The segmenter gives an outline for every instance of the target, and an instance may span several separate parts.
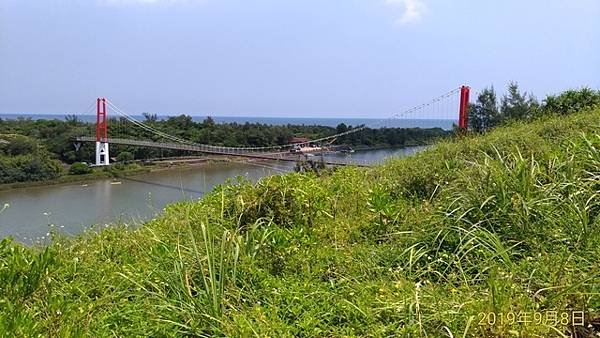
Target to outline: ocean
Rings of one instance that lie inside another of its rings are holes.
[[[231,116],[211,116],[216,123],[236,123],[240,124],[251,123],[256,123],[272,125],[317,125],[335,127],[343,122],[348,126],[365,125],[372,128],[388,127],[393,128],[433,128],[437,127],[448,130],[452,129],[454,123],[455,125],[457,120],[449,119],[410,119],[406,118],[392,119],[349,118],[313,118],[291,117],[253,117]],[[45,119],[53,119],[64,120],[67,114],[63,115],[59,114],[0,114],[0,119],[12,120],[20,118],[29,118],[34,120]],[[95,122],[95,115],[77,115],[82,121],[91,122]],[[192,119],[197,122],[203,121],[207,116],[192,116]],[[143,121],[144,117],[140,115],[132,115],[136,120]],[[166,119],[171,116],[158,116],[159,119]]]

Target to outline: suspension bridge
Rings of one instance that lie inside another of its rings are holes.
[[[97,98],[96,103],[96,122],[95,135],[83,135],[75,137],[75,141],[79,143],[87,142],[96,144],[95,165],[100,166],[110,165],[109,144],[175,150],[220,156],[236,157],[276,161],[287,161],[292,162],[305,161],[316,155],[321,155],[319,161],[326,165],[339,166],[351,165],[356,166],[368,166],[368,163],[359,162],[350,158],[331,158],[323,155],[336,150],[335,142],[343,136],[358,133],[368,128],[387,128],[390,121],[411,117],[419,119],[453,119],[457,127],[462,130],[467,130],[467,110],[469,102],[470,87],[463,85],[422,104],[393,115],[387,119],[377,120],[367,125],[362,125],[340,133],[315,139],[278,145],[258,147],[229,147],[199,143],[163,132],[125,112],[110,101],[105,98]],[[147,134],[146,139],[139,139],[123,138],[118,135],[109,135],[108,107],[123,121],[129,123],[128,128],[135,128]]]

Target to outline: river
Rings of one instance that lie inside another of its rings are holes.
[[[102,227],[115,223],[122,222],[135,227],[160,214],[167,204],[179,201],[197,199],[228,179],[242,176],[254,181],[266,176],[293,170],[293,163],[279,163],[263,162],[255,164],[235,163],[217,163],[153,172],[121,179],[117,182],[111,179],[106,179],[60,185],[53,185],[0,191],[0,211],[3,205],[8,204],[7,208],[0,213],[0,239],[10,235],[17,240],[26,243],[47,242],[52,231],[73,236],[93,226]],[[353,159],[372,163],[379,162],[389,157],[405,157],[425,147],[410,147],[408,148],[358,151],[350,155],[334,154],[327,156],[338,157],[351,156]]]

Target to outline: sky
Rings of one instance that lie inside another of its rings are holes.
[[[477,91],[491,84],[501,93],[509,81],[517,81],[522,89],[532,92],[540,99],[549,93],[584,86],[600,89],[600,0],[499,0],[488,1],[462,0],[0,0],[0,113],[76,113],[85,111],[98,96],[105,96],[128,113],[180,114],[226,116],[337,117],[386,117],[465,84]]]

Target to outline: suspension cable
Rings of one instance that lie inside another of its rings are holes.
[[[144,124],[125,112],[110,101],[106,100],[110,107],[129,121],[138,126],[148,131],[166,139],[176,142],[200,147],[211,150],[218,151],[224,153],[233,153],[272,150],[281,150],[298,146],[304,146],[310,144],[323,142],[351,134],[370,128],[374,128],[395,119],[407,116],[433,105],[452,96],[460,91],[460,86],[427,102],[410,108],[399,113],[394,114],[386,119],[382,119],[374,124],[369,126],[365,125],[360,126],[347,131],[324,137],[303,142],[295,143],[290,143],[282,145],[257,147],[233,147],[217,146],[213,145],[196,143],[179,137],[168,134],[148,125]]]

